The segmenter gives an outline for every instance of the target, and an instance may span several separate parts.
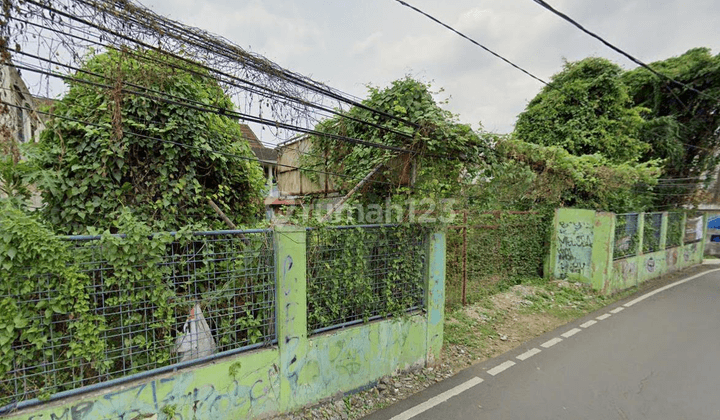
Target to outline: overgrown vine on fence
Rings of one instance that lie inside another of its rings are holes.
[[[370,317],[403,316],[410,309],[422,306],[424,299],[424,289],[425,240],[428,230],[424,226],[405,224],[407,225],[340,229],[327,226],[314,228],[308,232],[307,264],[308,276],[307,294],[308,298],[308,325],[309,331],[357,320],[367,321]]]
[[[75,266],[66,264],[74,257],[68,245],[35,218],[6,203],[0,211],[0,264],[3,274],[0,284],[0,378],[16,378],[24,382],[25,398],[46,397],[58,390],[49,385],[62,381],[70,382],[89,376],[96,376],[107,371],[108,366],[104,361],[105,344],[100,335],[106,328],[105,320],[91,311],[86,285],[88,278]],[[0,407],[13,403],[14,388],[0,389]],[[8,388],[12,382],[2,381],[2,388]]]

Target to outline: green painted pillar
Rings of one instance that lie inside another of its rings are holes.
[[[553,218],[552,223],[552,232],[550,244],[548,254],[543,266],[544,273],[544,278],[548,279],[552,279],[555,275],[557,263],[557,234],[559,227],[559,213],[560,209],[555,209]]]
[[[427,350],[426,363],[431,364],[439,358],[443,342],[444,307],[445,299],[446,257],[446,236],[445,232],[434,232],[429,235],[427,250],[426,281],[426,295],[425,300],[427,307]]]
[[[644,249],[644,228],[645,214],[646,213],[642,212],[638,214],[638,220],[637,233],[638,237],[637,246],[637,255],[644,255],[643,247]]]
[[[681,247],[685,245],[685,235],[687,219],[687,212],[683,212],[682,215],[681,227],[680,232],[680,241],[679,243]]]
[[[615,214],[611,213],[597,212],[595,215],[595,219],[593,235],[591,275],[591,282],[594,289],[605,292],[613,275],[612,271],[613,265],[613,259],[615,224]]]
[[[285,411],[295,407],[294,397],[298,386],[298,379],[308,351],[307,323],[306,270],[306,233],[305,228],[292,226],[275,227],[274,237],[276,280],[277,312],[276,321],[278,342],[280,357],[280,410]]]
[[[707,230],[708,226],[708,213],[704,211],[703,216],[703,222],[702,220],[703,226],[703,236],[701,241],[699,242],[701,243],[700,248],[700,262],[701,264],[704,259],[704,253],[706,245],[708,240],[707,236],[708,234]]]
[[[667,212],[662,212],[660,240],[660,242],[658,251],[664,251],[667,246],[667,239],[668,227],[669,213]]]

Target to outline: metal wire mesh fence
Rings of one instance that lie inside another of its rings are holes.
[[[257,230],[209,232],[194,234],[186,239],[157,242],[152,239],[143,244],[151,255],[153,246],[159,258],[142,260],[143,249],[125,249],[127,255],[139,255],[129,259],[117,257],[117,251],[123,249],[123,239],[115,235],[111,243],[97,237],[70,237],[77,265],[84,274],[84,289],[97,340],[87,341],[88,331],[78,328],[74,314],[54,310],[56,290],[51,290],[49,276],[35,279],[32,287],[24,292],[0,297],[0,301],[34,305],[38,316],[18,324],[23,330],[20,338],[10,343],[0,343],[4,350],[31,357],[15,358],[35,361],[4,367],[5,374],[0,377],[0,410],[22,401],[113,380],[156,369],[208,358],[215,354],[241,351],[271,343],[275,340],[275,274],[272,231]],[[81,345],[97,346],[102,357],[97,360],[87,360],[73,356],[75,348]],[[48,337],[38,344],[31,336],[40,334]]]
[[[613,258],[618,259],[638,255],[638,240],[639,214],[635,213],[630,214],[617,214],[615,221],[615,241],[613,253]]]
[[[666,248],[678,247],[682,245],[683,228],[682,224],[683,214],[680,212],[670,212],[668,215],[668,219],[666,241]]]
[[[660,250],[662,219],[662,213],[645,213],[644,216],[643,239],[643,253],[654,252]]]
[[[542,276],[542,270],[545,256],[551,216],[533,211],[467,211],[462,220],[456,219],[457,225],[451,226],[448,232],[446,293],[446,307],[450,309],[462,305],[475,302],[502,281],[516,281],[517,279]]]
[[[361,322],[400,314],[422,308],[424,304],[426,249],[427,228],[417,225],[401,226],[374,225],[370,226],[309,229],[307,233],[307,277],[308,333],[317,333]]]

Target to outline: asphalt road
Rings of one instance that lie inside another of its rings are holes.
[[[628,299],[542,336],[510,352],[470,368],[408,399],[366,417],[371,420],[537,419],[669,419],[720,419],[720,271],[711,271],[677,285]]]

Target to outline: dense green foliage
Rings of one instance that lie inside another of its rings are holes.
[[[422,306],[424,299],[426,240],[429,230],[419,225],[405,225],[396,227],[342,229],[322,227],[311,230],[307,235],[307,272],[308,330],[311,334],[314,330],[354,321],[366,321],[372,317],[401,316],[411,309],[416,309]]]
[[[237,223],[251,222],[260,210],[260,193],[263,183],[262,172],[241,132],[239,124],[231,118],[197,110],[182,104],[150,98],[120,90],[121,82],[164,93],[199,103],[231,110],[233,105],[218,84],[205,77],[173,69],[174,60],[158,53],[136,52],[148,60],[137,60],[114,50],[90,57],[84,67],[85,72],[77,72],[74,77],[92,83],[107,84],[109,79],[117,81],[117,88],[110,89],[75,81],[69,82],[69,92],[56,104],[53,113],[59,116],[50,120],[41,136],[40,149],[36,162],[41,168],[54,172],[58,183],[44,188],[45,218],[61,232],[83,232],[86,226],[107,227],[123,207],[129,207],[137,217],[162,229],[176,229],[189,223],[218,220],[207,200],[212,199]]]
[[[492,211],[469,212],[467,220],[468,226],[466,244],[467,259],[466,263],[467,279],[466,289],[468,302],[475,301],[498,283],[528,278],[541,277],[547,249],[547,242],[552,220],[552,214],[532,212]],[[449,309],[462,303],[463,230],[459,229],[449,229],[447,235],[446,303]],[[461,220],[456,220],[455,225],[462,226]]]
[[[0,266],[3,270],[0,291],[0,406],[19,401],[148,370],[177,362],[178,357],[172,350],[182,326],[195,302],[202,306],[219,352],[261,342],[269,336],[274,325],[274,308],[268,303],[274,300],[271,244],[264,235],[219,238],[191,235],[191,226],[174,233],[154,234],[148,225],[139,221],[127,210],[121,212],[112,225],[124,235],[111,234],[110,229],[89,231],[97,238],[90,240],[70,240],[57,236],[33,217],[6,203],[0,213]]]
[[[490,170],[493,178],[470,189],[470,200],[477,202],[481,209],[550,210],[559,207],[575,207],[617,212],[641,211],[652,205],[652,197],[646,193],[646,188],[655,184],[660,173],[658,162],[632,163],[613,163],[599,154],[576,156],[557,146],[547,147],[512,139],[505,139],[497,143],[496,150],[501,158]]]
[[[14,375],[22,383],[27,397],[44,397],[57,390],[50,387],[55,381],[70,382],[84,374],[89,377],[105,372],[108,367],[103,357],[106,344],[100,337],[106,326],[106,319],[91,312],[87,284],[88,278],[77,265],[68,264],[73,258],[69,245],[36,219],[9,205],[0,205],[0,267],[2,274],[0,285],[0,379],[0,407],[11,403],[15,392]],[[57,360],[60,366],[53,366],[48,360]]]
[[[361,192],[367,201],[377,201],[392,194],[392,186],[404,187],[411,186],[423,191],[422,196],[427,197],[431,191],[445,197],[451,196],[460,189],[459,179],[464,170],[473,170],[487,156],[488,143],[467,125],[458,123],[454,115],[440,107],[433,98],[429,85],[409,78],[394,81],[385,90],[370,86],[368,98],[363,101],[363,105],[405,120],[412,125],[369,111],[362,107],[353,107],[347,114],[326,120],[316,126],[316,130],[329,134],[352,137],[375,143],[411,150],[413,154],[344,142],[323,136],[313,136],[311,154],[303,156],[303,167],[351,175],[358,178],[348,179],[333,179],[344,190],[350,189],[379,164],[384,164],[384,168],[372,179],[392,184],[371,184]],[[385,127],[404,134],[403,136],[377,126]],[[307,172],[308,177],[317,178],[313,173]],[[374,126],[356,120],[372,122]]]
[[[649,109],[640,138],[651,146],[647,153],[648,158],[664,159],[664,177],[689,179],[689,183],[706,173],[713,173],[718,163],[716,149],[720,144],[720,55],[713,56],[708,48],[695,48],[682,55],[650,64],[653,69],[688,86],[680,86],[666,79],[661,79],[642,67],[626,73],[622,77],[636,105]],[[692,196],[686,185],[660,191],[657,204],[668,205],[680,205],[690,202]]]
[[[516,124],[515,133],[520,140],[547,146],[561,146],[573,155],[585,155],[600,154],[613,164],[638,160],[649,147],[638,138],[643,122],[641,115],[642,108],[635,107],[622,80],[622,68],[606,59],[592,57],[576,62],[566,63],[563,71],[553,76],[551,82],[529,103],[524,112],[519,115]]]

